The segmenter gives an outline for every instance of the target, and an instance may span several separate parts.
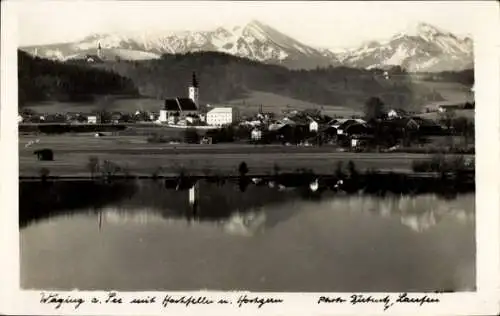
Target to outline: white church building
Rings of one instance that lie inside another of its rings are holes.
[[[166,99],[163,107],[160,111],[158,120],[163,123],[177,124],[179,120],[184,120],[187,118],[197,116],[199,115],[199,89],[198,84],[195,73],[193,73],[192,82],[188,89],[188,98],[178,97],[171,99]]]

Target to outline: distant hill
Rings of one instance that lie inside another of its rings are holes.
[[[19,86],[18,93],[20,106],[30,102],[51,100],[62,101],[84,101],[93,100],[93,95],[137,95],[138,91],[134,85],[133,81],[129,79],[107,70],[93,68],[86,65],[78,65],[70,64],[38,58],[34,58],[22,51],[18,51],[18,70]]]
[[[459,83],[470,88],[474,85],[475,79],[473,66],[471,68],[460,71],[447,71],[436,73],[431,73],[427,72],[417,73],[423,80],[437,82],[442,82]]]
[[[223,53],[211,52],[199,52],[173,55],[167,54],[156,60],[132,61],[113,61],[89,64],[97,68],[111,70],[133,81],[142,95],[160,99],[177,96],[186,96],[193,70],[197,73],[200,83],[200,98],[202,103],[221,103],[244,99],[256,91],[269,93],[316,104],[341,106],[359,109],[370,96],[379,96],[387,105],[408,108],[419,108],[425,103],[444,100],[439,93],[413,81],[410,75],[402,73],[387,80],[379,69],[370,70],[341,67],[318,68],[313,70],[291,70],[281,66],[265,64]]]

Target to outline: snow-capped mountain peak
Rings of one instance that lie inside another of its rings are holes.
[[[114,56],[124,59],[143,59],[158,58],[163,54],[183,53],[198,51],[218,51],[263,62],[282,65],[292,68],[310,68],[342,65],[361,68],[385,67],[395,65],[403,66],[409,70],[426,71],[456,70],[473,64],[472,51],[472,40],[466,37],[462,38],[427,23],[418,23],[385,40],[370,41],[363,43],[358,48],[340,49],[325,49],[315,48],[300,42],[268,25],[257,20],[252,20],[247,23],[239,25],[221,26],[205,31],[198,30],[168,31],[140,31],[124,33],[91,34],[83,39],[70,43],[21,48],[27,52],[36,53],[41,57],[63,59],[79,57],[97,53],[97,45],[100,44],[105,56]]]
[[[341,59],[345,64],[352,67],[371,68],[382,68],[396,66],[401,66],[410,71],[430,71],[459,70],[470,66],[473,62],[473,57],[472,40],[469,38],[461,39],[449,32],[440,29],[427,23],[417,23],[396,34],[387,40],[377,42],[373,41],[363,44],[356,49],[351,50],[347,53]]]

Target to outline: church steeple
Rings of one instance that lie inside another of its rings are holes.
[[[189,92],[189,98],[194,102],[197,107],[199,106],[198,102],[199,98],[199,93],[198,82],[195,72],[193,72],[192,77],[192,82],[188,92]]]
[[[198,88],[198,82],[196,77],[196,73],[194,71],[192,74],[192,87],[197,88]]]
[[[102,58],[102,51],[100,42],[98,42],[97,55],[99,58]]]

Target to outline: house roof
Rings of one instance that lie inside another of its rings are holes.
[[[335,124],[334,127],[337,127],[339,129],[345,129],[351,125],[354,124],[360,124],[360,123],[353,119],[348,119],[339,124]]]
[[[471,102],[471,100],[467,100],[463,99],[465,100],[444,101],[440,101],[431,103],[426,105],[425,108],[429,108],[448,107],[459,107],[464,106],[467,102]]]
[[[174,99],[166,99],[165,101],[164,110],[171,111],[196,111],[197,107],[193,100],[189,98],[176,98]]]
[[[291,125],[290,124],[276,123],[274,124],[270,124],[268,128],[269,131],[276,131],[286,127],[289,127],[290,129]]]
[[[356,123],[358,122],[351,124],[349,124],[345,129],[345,131],[348,132],[353,133],[354,130],[355,131],[361,131],[366,132],[371,130],[373,129],[366,124],[362,123]],[[354,132],[355,133],[357,132]]]
[[[389,110],[388,113],[393,111],[398,114],[401,115],[407,115],[408,113],[407,111],[399,108],[393,108]]]
[[[230,107],[217,107],[212,109],[206,114],[219,114],[217,113],[224,114],[231,114],[233,109]]]
[[[305,117],[297,116],[296,115],[291,117],[283,119],[284,123],[285,121],[290,122],[294,122],[294,124],[299,125],[307,125],[310,123],[310,119],[309,119]]]
[[[419,126],[431,127],[440,126],[439,124],[432,120],[421,118],[423,117],[412,117],[413,120],[418,123]]]
[[[401,127],[399,128],[404,127],[411,126],[418,127],[419,125],[419,123],[415,120],[413,118],[409,118],[407,117],[405,118],[395,119],[383,122],[385,126]]]

